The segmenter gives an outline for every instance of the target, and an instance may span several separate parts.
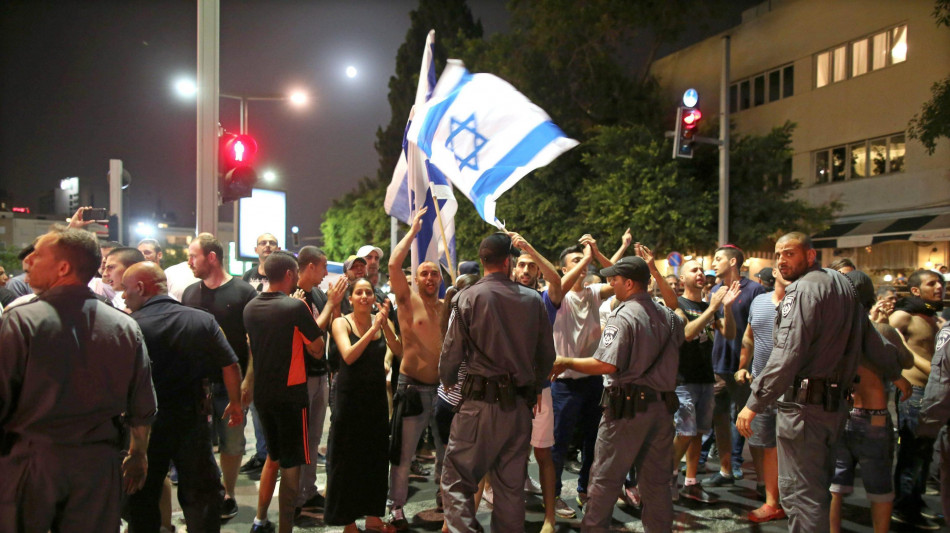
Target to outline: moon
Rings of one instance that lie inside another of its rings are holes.
[[[347,77],[352,79],[356,77],[358,72],[356,68],[351,65],[346,67],[345,73]]]

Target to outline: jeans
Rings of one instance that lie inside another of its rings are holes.
[[[921,438],[916,435],[919,413],[924,391],[923,387],[914,386],[911,398],[898,404],[898,425],[900,442],[894,476],[895,495],[894,509],[913,514],[920,511],[924,505],[922,497],[926,488],[926,482],[932,457],[934,440],[930,438]]]
[[[593,463],[598,427],[602,414],[602,409],[600,404],[603,391],[602,376],[593,376],[586,378],[554,380],[551,386],[552,399],[555,421],[555,443],[552,449],[552,454],[556,475],[556,485],[555,494],[560,496],[562,484],[561,478],[568,447],[571,441],[575,426],[579,423],[584,439],[582,450],[582,467],[578,478],[577,487],[578,492],[586,492],[591,467]]]
[[[406,503],[408,496],[409,474],[411,464],[421,436],[428,424],[433,434],[436,447],[435,478],[437,485],[441,477],[444,450],[436,419],[437,385],[410,385],[419,391],[424,411],[418,415],[402,418],[402,435],[400,464],[390,466],[390,497],[392,508],[402,507]],[[403,392],[409,385],[407,376],[400,375],[397,393]]]

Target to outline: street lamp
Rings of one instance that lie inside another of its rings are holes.
[[[253,101],[288,101],[293,105],[297,107],[305,105],[308,101],[308,97],[306,93],[298,90],[286,95],[264,95],[258,96],[236,95],[221,93],[219,97],[237,100],[240,102],[240,134],[247,134],[248,114],[248,102]]]
[[[264,172],[262,176],[265,181],[269,183],[273,183],[276,179],[276,174],[273,170],[269,170]]]

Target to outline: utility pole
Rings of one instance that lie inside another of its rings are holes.
[[[730,124],[729,99],[730,53],[730,37],[727,35],[722,37],[722,46],[723,54],[720,87],[720,107],[719,182],[719,207],[718,230],[718,245],[723,246],[729,242],[729,206],[730,174],[729,160],[730,146]]]
[[[218,188],[217,177],[219,106],[219,46],[220,4],[219,0],[198,0],[197,113],[197,168],[196,231],[217,234],[218,218]]]

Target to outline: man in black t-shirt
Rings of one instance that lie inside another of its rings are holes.
[[[685,454],[687,463],[685,486],[679,495],[705,504],[718,502],[718,497],[705,491],[696,479],[700,453],[702,435],[711,430],[714,404],[714,386],[715,380],[711,360],[714,332],[718,331],[729,340],[736,335],[731,306],[739,292],[738,281],[730,288],[724,287],[711,295],[709,304],[702,300],[702,293],[706,280],[701,263],[690,259],[681,268],[679,278],[685,292],[677,299],[678,307],[675,312],[686,322],[685,331],[685,341],[681,347],[676,392],[681,404],[675,415],[676,436],[674,440],[674,465],[678,464]],[[721,306],[723,314],[722,321],[715,317]]]
[[[201,233],[190,243],[188,251],[188,263],[195,276],[202,280],[187,287],[182,294],[182,304],[210,312],[221,327],[232,349],[237,356],[243,375],[247,375],[249,353],[243,319],[243,311],[246,304],[257,296],[257,292],[247,283],[229,275],[222,264],[223,246],[211,233]],[[246,442],[244,435],[244,422],[238,426],[229,426],[220,419],[228,402],[227,391],[222,381],[220,370],[211,373],[214,411],[213,421],[219,440],[220,465],[226,494],[221,511],[222,519],[231,518],[237,514],[237,506],[234,494],[238,472],[240,468]]]
[[[282,478],[279,501],[279,532],[292,531],[300,476],[300,465],[310,463],[309,449],[306,443],[309,399],[305,363],[307,357],[322,359],[324,355],[323,333],[317,325],[306,303],[287,295],[294,292],[298,281],[297,259],[288,252],[275,252],[268,257],[264,264],[270,291],[262,293],[244,308],[244,322],[250,343],[252,363],[248,375],[268,446],[268,455],[261,475],[257,513],[252,531],[272,531],[274,527],[267,522],[267,512],[276,484],[278,467]]]
[[[264,270],[264,265],[266,258],[274,252],[280,250],[277,238],[272,234],[268,233],[264,233],[257,238],[255,250],[259,257],[259,263],[255,264],[244,274],[242,279],[249,284],[259,292],[265,292],[269,290],[268,285],[268,279]]]

